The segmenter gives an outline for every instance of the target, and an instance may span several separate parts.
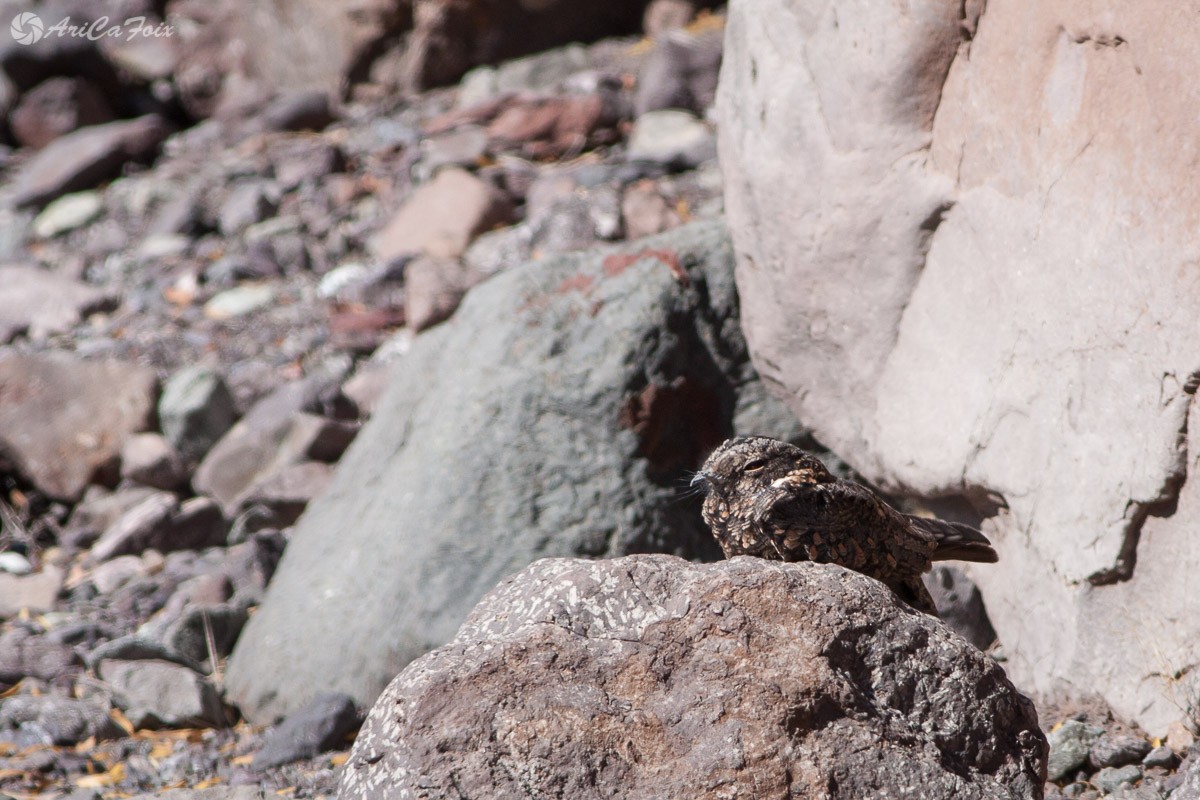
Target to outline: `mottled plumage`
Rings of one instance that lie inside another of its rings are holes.
[[[792,444],[765,437],[729,439],[710,455],[693,482],[705,484],[706,496],[702,513],[726,556],[747,555],[790,562],[807,561],[838,564],[877,579],[889,586],[899,597],[920,610],[936,614],[934,605],[920,578],[933,562],[952,559],[994,563],[998,558],[984,534],[965,525],[917,517],[895,510],[865,486],[837,478],[815,457]]]

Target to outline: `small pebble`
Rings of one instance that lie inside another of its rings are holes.
[[[0,552],[0,571],[16,575],[25,575],[32,572],[32,566],[26,557],[19,553],[11,551]]]
[[[218,320],[241,316],[258,310],[272,303],[275,298],[275,291],[273,287],[261,284],[247,284],[217,294],[204,305],[204,313],[208,318]]]
[[[1149,768],[1159,767],[1169,769],[1176,764],[1178,760],[1173,750],[1169,747],[1165,745],[1161,745],[1152,749],[1145,757],[1142,761],[1143,765]]]
[[[1119,786],[1139,780],[1143,773],[1139,766],[1130,764],[1122,767],[1107,767],[1102,769],[1092,777],[1092,783],[1108,794],[1112,794]]]

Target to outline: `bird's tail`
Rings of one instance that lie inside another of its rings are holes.
[[[985,535],[979,531],[964,524],[913,516],[909,515],[909,519],[913,526],[930,534],[935,538],[937,544],[931,559],[935,561],[958,560],[985,563],[993,563],[998,561],[998,555]]]

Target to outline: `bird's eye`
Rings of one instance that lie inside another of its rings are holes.
[[[744,471],[748,473],[752,472],[756,472],[764,469],[767,464],[766,459],[760,459],[755,459],[747,463],[744,468]]]

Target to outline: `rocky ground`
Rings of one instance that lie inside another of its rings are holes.
[[[222,698],[224,664],[288,544],[290,526],[323,487],[392,376],[392,365],[416,334],[449,318],[468,289],[515,263],[642,237],[722,213],[722,182],[710,118],[722,32],[721,16],[700,14],[682,29],[660,20],[649,36],[572,45],[469,73],[458,85],[399,98],[385,86],[359,85],[348,103],[333,108],[320,92],[281,93],[252,112],[188,124],[157,107],[118,115],[77,78],[51,78],[24,92],[9,121],[18,145],[5,152],[0,180],[0,524],[0,796],[116,797],[175,788],[245,787],[299,797],[330,796],[364,713],[347,697],[328,693],[269,729],[250,726]],[[1183,728],[1160,743],[1095,712],[1042,711],[1042,724],[1051,732],[1051,790],[1070,797],[1200,797],[1200,751]]]

